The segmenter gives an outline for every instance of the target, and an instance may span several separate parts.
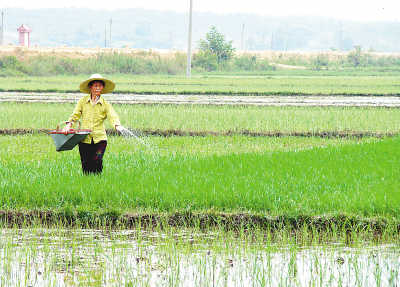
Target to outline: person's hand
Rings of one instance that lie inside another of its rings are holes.
[[[125,128],[121,125],[116,125],[115,127],[117,131],[121,133],[125,130],[127,129]]]
[[[63,128],[62,132],[66,134],[66,132],[67,134],[70,129],[71,129],[72,123],[71,122],[67,122],[65,127]]]

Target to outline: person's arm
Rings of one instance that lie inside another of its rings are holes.
[[[73,112],[69,118],[66,123],[66,125],[63,130],[63,131],[67,131],[71,128],[73,124],[81,118],[82,112],[82,100],[79,100],[76,106],[75,107]]]
[[[119,127],[122,127],[120,123],[120,122],[119,118],[117,114],[111,105],[107,102],[106,103],[106,107],[107,117],[108,117],[110,121],[112,126],[114,126],[115,129],[119,130],[118,126]]]

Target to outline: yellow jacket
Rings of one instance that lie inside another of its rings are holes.
[[[69,117],[68,122],[76,122],[81,118],[81,129],[89,129],[93,131],[81,142],[86,143],[91,143],[93,138],[94,143],[98,143],[98,142],[103,140],[107,140],[107,137],[104,125],[104,120],[108,118],[113,126],[120,125],[119,117],[115,111],[109,103],[101,96],[94,106],[90,100],[90,95],[87,95],[79,100],[71,116]]]

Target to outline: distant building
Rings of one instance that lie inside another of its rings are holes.
[[[17,30],[19,33],[19,44],[20,46],[24,46],[29,47],[30,45],[30,33],[32,30],[28,27],[26,25],[22,24]]]

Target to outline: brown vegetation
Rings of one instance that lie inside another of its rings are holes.
[[[32,47],[10,46],[0,46],[0,55],[5,56],[17,56],[17,58],[22,59],[26,57],[43,56],[47,55],[52,56],[57,56],[69,58],[88,58],[100,54],[115,53],[120,54],[143,55],[157,55],[163,57],[171,57],[178,53],[185,53],[187,51],[159,49],[145,49],[123,48],[107,48],[97,47],[93,48],[71,47],[42,47],[36,46]],[[266,51],[237,51],[236,56],[254,55],[262,59],[266,59],[272,62],[276,61],[279,62],[279,59],[285,58],[298,59],[309,59],[317,57],[319,55],[323,55],[334,61],[347,56],[350,52],[337,51],[321,52],[282,51]],[[390,56],[395,57],[400,57],[400,53],[368,52],[369,55],[377,57],[386,57]]]
[[[122,48],[102,48],[98,47],[94,48],[68,47],[34,47],[10,46],[0,46],[0,56],[15,56],[20,60],[28,57],[45,56],[57,56],[65,58],[75,58],[79,59],[92,57],[101,54],[114,53],[121,54],[140,55],[144,56],[149,55],[155,55],[164,57],[168,57],[173,56],[178,52],[184,52],[182,51],[167,50],[157,49],[144,49]]]

